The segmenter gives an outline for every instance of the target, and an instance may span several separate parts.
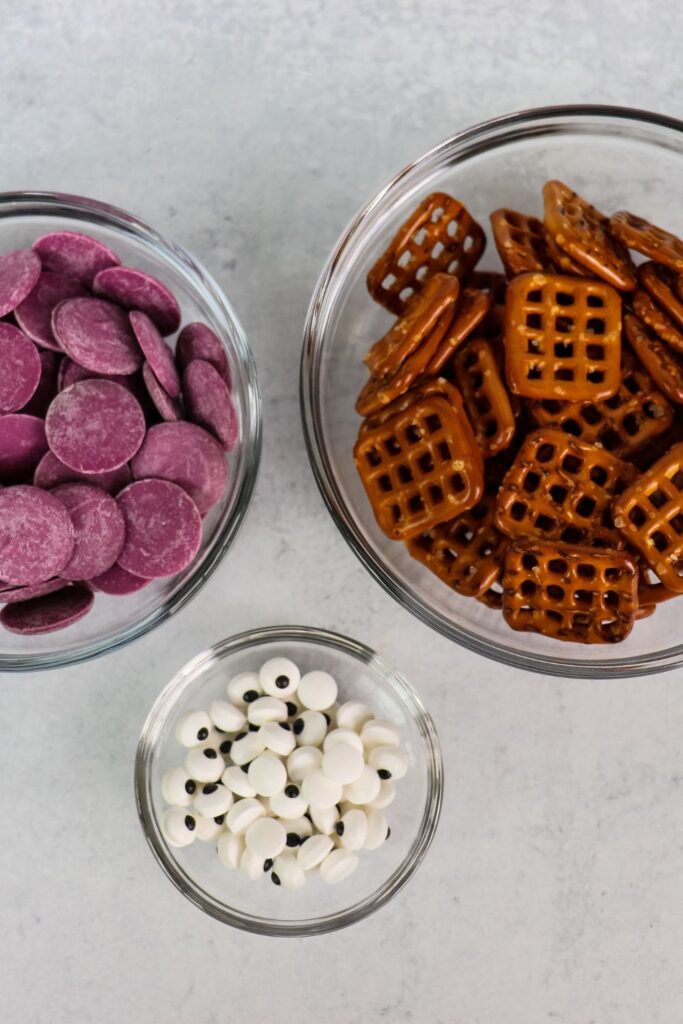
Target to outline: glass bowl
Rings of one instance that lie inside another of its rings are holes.
[[[410,684],[381,657],[358,642],[336,634],[306,627],[284,626],[248,632],[223,641],[191,660],[168,684],[154,704],[142,729],[135,765],[135,792],[141,824],[156,859],[175,886],[200,908],[220,921],[253,932],[272,935],[317,935],[352,924],[383,906],[403,887],[425,856],[435,833],[442,805],[443,769],[439,744],[433,721]],[[250,882],[240,872],[226,869],[216,855],[215,843],[195,843],[179,850],[166,844],[159,823],[165,806],[160,791],[160,779],[168,768],[182,763],[184,751],[173,735],[177,718],[189,708],[208,708],[213,699],[225,696],[226,681],[241,671],[257,670],[264,661],[276,655],[288,656],[304,672],[318,667],[333,673],[339,685],[340,702],[356,698],[369,704],[378,716],[392,721],[399,727],[409,760],[408,774],[396,784],[396,799],[386,811],[392,838],[372,853],[361,853],[361,862],[348,880],[331,886],[313,877],[302,890],[291,892],[264,882]]]
[[[29,246],[43,233],[59,230],[81,230],[103,241],[119,254],[123,263],[143,269],[160,278],[174,292],[181,306],[183,323],[201,319],[213,329],[225,347],[232,374],[234,400],[240,423],[240,441],[229,457],[229,483],[222,500],[205,516],[201,549],[190,567],[174,578],[156,581],[136,594],[121,598],[98,593],[91,614],[63,631],[37,636],[19,636],[0,629],[0,671],[27,671],[64,666],[112,651],[147,633],[183,607],[209,577],[230,546],[245,515],[254,486],[260,454],[261,432],[260,401],[254,361],[244,332],[227,298],[207,271],[184,250],[130,214],[97,201],[73,196],[38,192],[0,193],[0,235],[3,251]]]
[[[444,635],[479,653],[516,667],[562,676],[632,676],[667,670],[683,664],[679,602],[661,605],[653,617],[637,622],[628,640],[612,648],[563,643],[509,629],[500,613],[456,594],[407,553],[405,546],[387,539],[377,526],[353,462],[352,452],[360,423],[353,404],[368,374],[361,359],[373,341],[386,331],[393,318],[367,294],[365,273],[418,202],[432,191],[443,190],[462,200],[487,231],[490,211],[503,206],[542,216],[541,188],[546,179],[561,178],[606,212],[627,208],[683,236],[683,122],[655,114],[612,107],[562,107],[532,110],[496,118],[453,136],[401,171],[354,218],[329,259],[316,286],[307,317],[301,367],[301,407],[309,456],[322,496],[343,535],[373,577],[402,605]],[[501,269],[489,232],[487,249],[478,269]]]

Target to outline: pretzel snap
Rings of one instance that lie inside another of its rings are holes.
[[[638,607],[638,571],[634,559],[625,552],[527,540],[514,542],[507,553],[503,577],[503,616],[514,630],[534,632],[559,640],[581,643],[612,643],[624,640],[632,630]]]
[[[626,336],[638,358],[658,387],[669,400],[677,404],[683,404],[683,360],[664,343],[654,331],[633,315],[627,313],[624,317],[624,325]]]
[[[650,294],[642,289],[638,289],[635,293],[632,300],[633,311],[640,319],[645,324],[661,339],[677,352],[683,355],[683,333],[676,325],[668,314],[654,302]]]
[[[535,273],[520,275],[508,283],[506,299],[505,347],[507,380],[512,391],[528,398],[574,401],[596,400],[611,397],[619,388],[621,347],[621,303],[617,291],[602,282],[559,275]]]
[[[609,228],[613,236],[621,240],[627,247],[643,254],[657,263],[663,264],[678,272],[683,272],[683,241],[672,233],[653,224],[645,219],[625,211],[619,211],[610,218]]]
[[[486,293],[473,288],[467,287],[462,292],[455,310],[452,322],[442,338],[435,354],[430,361],[426,370],[427,375],[436,375],[440,372],[456,349],[467,339],[486,316],[491,304],[491,298]]]
[[[638,269],[638,276],[639,282],[676,325],[679,328],[683,329],[683,302],[677,293],[680,289],[680,277],[668,268],[652,262],[648,262],[641,265]]]
[[[493,212],[490,216],[491,225],[494,242],[508,277],[527,272],[552,272],[554,268],[553,260],[547,244],[547,237],[543,223],[537,218],[528,216],[506,208],[502,208]]]
[[[483,338],[474,338],[455,354],[451,365],[455,381],[462,395],[466,410],[485,459],[489,458],[509,446],[515,434],[515,418],[491,343]]]
[[[446,272],[465,282],[484,251],[486,243],[485,233],[460,201],[442,192],[428,195],[398,231],[386,250],[369,271],[367,278],[368,290],[373,298],[398,316],[403,313],[411,296],[422,289],[435,273]]]

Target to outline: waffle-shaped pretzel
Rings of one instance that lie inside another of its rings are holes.
[[[508,447],[515,435],[515,419],[491,343],[483,338],[474,338],[455,354],[451,364],[455,382],[459,388],[478,443],[486,459]]]
[[[499,492],[496,524],[502,532],[513,538],[534,537],[553,541],[614,547],[621,546],[619,536],[613,526],[610,508],[612,500],[636,477],[637,469],[596,446],[584,443],[558,429],[541,428],[526,437],[514,462],[504,479]]]
[[[533,632],[564,641],[583,643],[614,643],[625,639],[632,629],[638,607],[638,571],[634,559],[625,552],[526,540],[514,542],[507,553],[503,578],[503,614],[507,623],[515,630]]]
[[[463,289],[452,320],[426,370],[426,375],[435,375],[439,373],[455,350],[466,340],[484,318],[489,310],[491,302],[490,296],[476,289],[468,288]]]
[[[462,397],[456,388],[445,378],[440,376],[433,378],[422,377],[418,379],[410,390],[399,397],[394,401],[364,419],[360,429],[361,434],[377,427],[384,423],[395,414],[403,411],[419,399],[427,397],[438,397],[443,398],[455,407],[460,407],[462,403]]]
[[[373,298],[388,309],[398,315],[402,314],[410,297],[424,287],[429,279],[439,272],[447,272],[464,282],[483,253],[486,243],[485,233],[460,201],[438,191],[426,197],[397,232],[386,250],[369,271],[367,278],[368,290]]]
[[[483,604],[489,608],[500,611],[502,608],[502,587],[500,580],[496,580],[488,590],[477,596],[476,600]]]
[[[584,401],[608,398],[618,390],[620,375],[621,339],[621,301],[617,292],[604,282],[558,275],[534,273],[521,275],[509,282],[507,290],[505,335],[506,373],[509,386],[514,393],[530,398]]]
[[[465,596],[478,597],[487,592],[499,577],[505,553],[510,542],[494,525],[495,497],[493,493],[485,493],[481,501],[475,506],[454,519],[438,525],[407,542],[408,550],[412,556],[423,563],[439,578],[457,592]]]
[[[621,383],[616,394],[605,400],[587,403],[546,400],[528,402],[528,408],[537,423],[542,426],[556,426],[588,443],[597,444],[618,457],[626,457],[650,444],[653,440],[668,431],[673,422],[674,412],[666,398],[655,386],[649,374],[628,349],[624,348],[622,355]]]
[[[460,287],[458,280],[451,275],[440,273],[433,277],[408,305],[406,311],[394,324],[387,333],[374,344],[363,359],[374,376],[382,377],[390,374],[437,329],[443,337],[452,319],[452,311],[458,297]]]
[[[587,277],[591,276],[590,272],[578,263],[566,252],[558,246],[550,232],[546,232],[546,243],[555,269],[557,273],[566,274],[581,277]]]
[[[683,329],[683,302],[676,293],[679,277],[669,268],[648,261],[638,268],[638,281],[660,307],[679,328]]]
[[[622,241],[627,247],[643,254],[657,263],[663,264],[680,273],[683,269],[683,240],[666,230],[656,226],[645,219],[625,211],[619,211],[610,218],[609,227],[611,234]]]
[[[679,443],[644,473],[613,502],[614,523],[629,543],[637,549],[665,587],[678,593],[683,592],[683,443]]]
[[[654,331],[633,315],[627,313],[624,317],[624,325],[626,336],[637,356],[659,389],[674,403],[683,405],[683,360],[674,352],[656,335]]]
[[[566,252],[583,267],[618,289],[629,291],[635,287],[636,280],[635,270],[627,250],[607,232],[608,218],[561,181],[549,181],[543,186],[544,210],[544,224],[558,247]]]
[[[683,355],[683,332],[676,326],[671,317],[656,304],[649,293],[642,289],[638,289],[633,296],[632,303],[634,313],[661,339],[677,352]]]
[[[406,540],[458,515],[477,504],[483,493],[483,465],[481,455],[457,391],[453,389],[456,399],[450,401],[438,395],[418,395],[412,403],[371,428],[361,429],[354,451],[356,465],[380,527],[391,539]]]
[[[494,242],[508,277],[527,272],[552,272],[554,268],[553,261],[547,245],[546,231],[543,224],[540,220],[506,208],[502,208],[491,213],[490,218]]]

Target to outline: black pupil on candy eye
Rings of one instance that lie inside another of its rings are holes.
[[[286,722],[280,722],[279,724],[281,728],[282,728],[287,731],[291,731],[291,726]]]
[[[194,831],[196,825],[196,821],[191,815],[187,815],[184,820],[186,828],[190,831]]]
[[[209,731],[206,727],[202,727],[197,733],[197,739],[201,741],[205,740],[209,736]]]
[[[258,731],[259,727],[259,726],[253,723],[249,723],[249,731],[252,732]]]
[[[232,742],[228,740],[221,742],[220,749],[221,753],[227,754],[231,751]]]
[[[330,717],[327,713],[323,713],[326,720],[327,725],[329,726],[331,722],[331,718]]]
[[[217,753],[213,748],[208,748],[204,750],[204,756],[209,759],[214,759],[217,757]]]
[[[264,872],[270,871],[273,865],[273,859],[271,858],[267,858],[264,862],[263,868]]]
[[[291,832],[287,834],[286,845],[291,848],[299,845],[300,841],[299,836],[295,833]]]
[[[202,790],[203,794],[209,795],[216,791],[218,787],[213,783],[204,785]]]
[[[286,688],[289,684],[289,678],[284,675],[280,675],[276,678],[275,683],[276,687],[282,689]]]
[[[299,735],[303,731],[304,727],[304,723],[302,719],[298,717],[295,721],[293,725],[293,730],[296,735]]]
[[[217,816],[213,819],[216,824],[222,825],[226,816],[223,814],[221,815]]]
[[[281,883],[279,876],[274,872],[272,872],[271,877],[272,882],[276,885],[280,887]]]
[[[186,792],[190,795],[194,793],[196,789],[196,783],[192,780],[187,780],[184,787]]]
[[[290,717],[296,714],[298,709],[296,705],[292,702],[287,702],[287,708],[288,716]]]
[[[378,769],[378,776],[383,780],[387,780],[391,778],[391,772],[385,769]]]
[[[246,736],[246,732],[241,732],[235,737],[235,741],[236,741],[240,740]]]
[[[284,791],[286,796],[289,798],[295,798],[299,796],[299,788],[295,785],[291,784],[286,786]]]
[[[258,698],[258,693],[254,690],[249,690],[244,693],[243,698],[246,703],[250,703],[254,701]]]
[[[344,832],[344,823],[340,821],[336,824],[335,829],[336,832],[339,837],[343,836]]]

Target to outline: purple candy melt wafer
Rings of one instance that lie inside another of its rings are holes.
[[[17,328],[6,322],[0,322],[0,413],[15,412],[27,404],[37,389],[41,374],[41,364],[38,351],[32,341]]]
[[[71,558],[59,575],[70,581],[86,580],[99,575],[112,567],[122,551],[125,537],[125,527],[123,515],[116,501],[105,491],[93,484],[82,482],[73,482],[57,486],[52,493],[63,502],[71,518],[74,529],[74,548]]]
[[[54,631],[67,627],[85,616],[91,609],[94,599],[94,595],[91,589],[81,583],[69,585],[53,593],[8,605],[0,612],[0,623],[11,632],[26,635],[37,635]]]
[[[229,451],[235,447],[238,437],[238,424],[236,412],[229,392],[221,376],[211,364],[203,360],[195,360],[186,367],[183,376],[183,391],[189,418],[210,431],[217,437],[225,449]]]
[[[29,401],[19,412],[44,418],[50,403],[57,392],[57,383],[60,364],[60,357],[54,352],[44,348],[38,353],[41,365],[40,377],[37,388]]]
[[[224,348],[217,336],[208,326],[200,322],[192,322],[183,328],[178,337],[176,349],[176,358],[179,368],[183,371],[189,363],[197,359],[203,360],[212,364],[224,380],[229,390],[232,386],[231,374],[227,356]]]
[[[140,270],[126,267],[115,267],[101,271],[96,277],[93,284],[95,293],[118,303],[126,309],[137,309],[147,314],[163,335],[173,333],[180,325],[181,314],[177,301],[169,289],[154,277]]]
[[[145,362],[142,369],[142,378],[148,395],[154,407],[164,421],[176,421],[182,418],[182,410],[179,402],[173,399],[166,391],[158,380],[149,364]]]
[[[100,473],[83,474],[62,463],[52,451],[48,450],[44,455],[36,467],[33,479],[34,485],[46,489],[51,489],[61,484],[78,481],[94,484],[111,494],[115,494],[129,484],[132,478],[130,469],[127,463],[111,471]]]
[[[30,250],[16,250],[0,255],[0,316],[4,316],[16,309],[30,293],[38,281],[41,271],[41,263],[35,253]]]
[[[88,581],[94,589],[112,596],[125,596],[137,592],[150,584],[152,580],[139,577],[128,572],[117,564],[103,574]]]
[[[89,370],[108,375],[133,373],[142,365],[142,356],[125,313],[117,306],[102,299],[85,297],[65,300],[55,309],[52,318],[52,330],[61,347],[76,363]]]
[[[133,395],[119,384],[100,378],[77,382],[58,394],[51,404],[45,422],[46,435],[50,448],[63,463],[83,473],[100,473],[116,469],[130,460],[140,447],[145,433],[145,419],[140,405]]]
[[[74,529],[66,507],[56,496],[33,486],[22,485],[0,489],[0,579],[10,583],[24,585],[42,582],[60,574],[72,555],[74,544]]]
[[[53,271],[43,271],[32,291],[16,309],[14,314],[19,325],[26,335],[41,347],[61,352],[61,348],[52,331],[52,314],[57,305],[68,299],[86,295],[86,289],[75,279]]]
[[[48,446],[43,419],[30,414],[17,413],[0,416],[0,484],[7,485],[21,483],[31,478],[35,468],[47,450]]]
[[[69,585],[67,580],[59,578],[49,580],[39,583],[26,586],[19,586],[6,589],[0,592],[0,604],[11,604],[22,601],[25,601],[58,591]]]
[[[131,325],[136,338],[146,360],[160,384],[171,398],[176,399],[180,396],[180,378],[174,360],[173,353],[150,318],[144,313],[134,309],[129,315]]]
[[[78,232],[62,231],[48,234],[38,239],[33,245],[34,252],[38,254],[43,267],[47,270],[54,271],[74,278],[86,286],[90,286],[98,272],[112,266],[118,266],[120,262],[118,256],[102,243],[91,237]]]
[[[131,468],[135,479],[155,478],[169,480],[183,488],[193,500],[203,516],[221,499],[226,487],[228,475],[226,458],[220,445],[213,436],[195,424],[184,422],[158,424],[150,428],[140,449],[132,461]]]
[[[145,578],[159,578],[177,574],[189,565],[199,550],[202,532],[201,519],[198,509],[183,489],[171,482],[156,478],[133,482],[116,497],[125,518],[126,540],[117,564],[132,574]]]

